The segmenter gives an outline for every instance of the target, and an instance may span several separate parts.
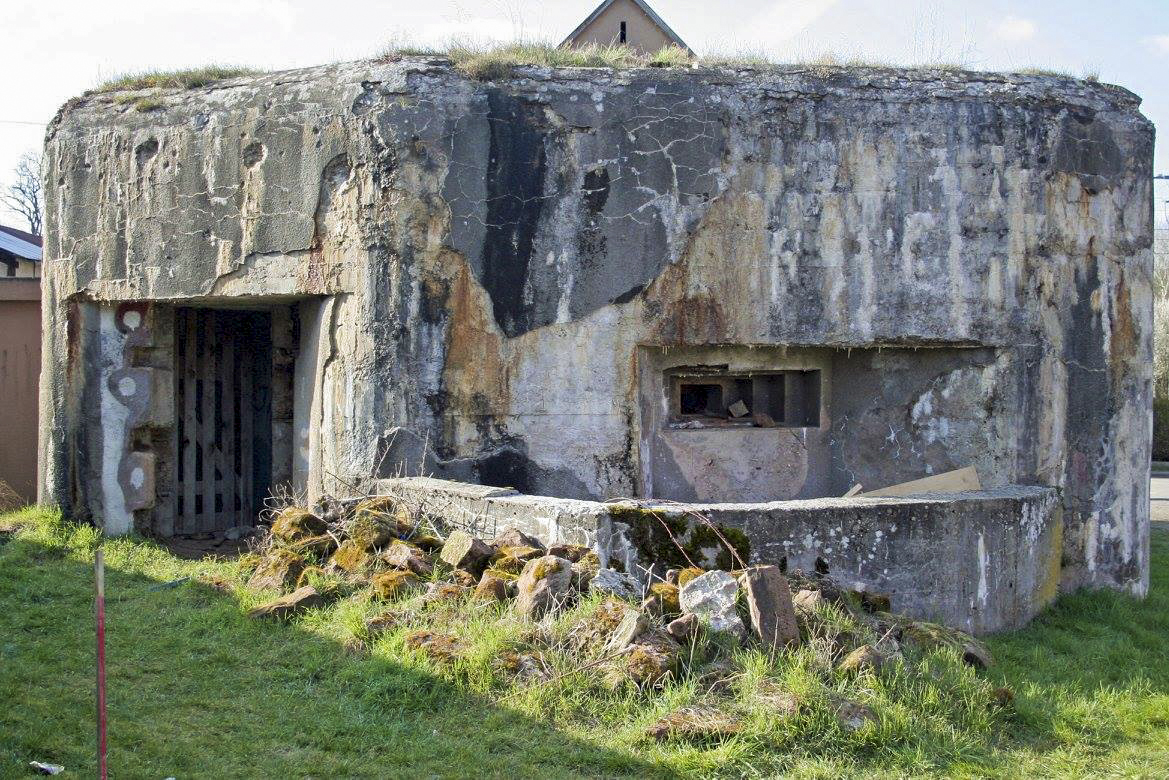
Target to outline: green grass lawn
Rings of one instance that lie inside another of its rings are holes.
[[[242,614],[262,597],[243,588],[227,594],[194,580],[212,574],[241,583],[238,567],[228,561],[182,561],[142,539],[107,540],[110,775],[117,777],[665,777],[1020,776],[1169,777],[1169,530],[1154,530],[1152,588],[1145,602],[1103,592],[1067,596],[1025,630],[989,640],[998,664],[980,680],[959,664],[926,658],[938,671],[925,685],[895,671],[856,684],[870,689],[880,723],[846,735],[815,712],[782,722],[752,714],[739,735],[712,745],[646,741],[641,732],[655,717],[696,695],[692,683],[679,683],[659,692],[597,695],[582,682],[511,696],[473,669],[442,670],[387,640],[360,654],[344,646],[368,610],[352,598],[287,625],[251,622]],[[91,529],[65,524],[50,514],[29,510],[0,520],[0,595],[0,776],[25,776],[30,759],[63,764],[70,775],[94,775],[92,556],[100,537]],[[796,659],[745,658],[745,668],[791,681],[800,679]],[[1013,707],[987,714],[981,695],[996,685],[1007,685],[1017,694]]]

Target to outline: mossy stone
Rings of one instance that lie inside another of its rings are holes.
[[[426,552],[431,553],[441,549],[443,545],[443,541],[437,537],[429,534],[416,534],[405,539]]]
[[[271,526],[271,535],[286,542],[291,542],[310,537],[321,535],[326,531],[327,525],[322,519],[305,509],[297,507],[287,507],[277,515]]]
[[[271,588],[286,590],[294,587],[305,568],[306,562],[302,557],[286,549],[274,548],[266,555],[254,572],[249,581],[249,586],[258,589]]]
[[[459,639],[451,635],[423,630],[411,633],[405,639],[406,646],[423,653],[432,660],[445,665],[452,664],[465,654],[465,647]]]
[[[476,601],[491,603],[501,603],[507,601],[508,589],[506,581],[485,571],[476,587],[473,596]]]
[[[646,598],[646,604],[654,614],[665,616],[677,615],[681,613],[680,600],[680,591],[678,586],[663,582],[652,585]]]
[[[612,519],[628,526],[628,535],[643,560],[668,568],[693,567],[697,564],[726,570],[748,564],[750,555],[750,544],[746,535],[739,529],[726,526],[712,526],[699,522],[692,522],[688,516],[659,509],[650,509],[631,504],[618,503],[607,507]]]
[[[313,557],[319,560],[326,558],[337,549],[337,541],[327,533],[313,536],[302,538],[290,544],[289,548],[298,554]]]
[[[492,568],[513,574],[518,575],[523,571],[526,561],[509,556],[503,556],[492,562]]]
[[[493,556],[493,560],[498,560],[504,558],[514,558],[520,561],[525,562],[534,558],[540,557],[544,554],[542,550],[529,546],[505,546],[498,549],[497,553]]]
[[[330,558],[328,562],[349,574],[358,574],[372,568],[374,561],[374,555],[363,545],[350,539],[343,542]]]
[[[311,584],[310,580],[315,577],[321,577],[326,574],[323,568],[316,566],[309,566],[302,571],[296,583],[297,589]]]
[[[489,575],[502,579],[506,582],[513,582],[519,579],[519,574],[492,566],[484,571],[484,576]]]
[[[418,588],[421,582],[417,576],[411,572],[395,570],[377,574],[371,581],[372,594],[377,598],[383,600],[388,600],[396,598]]]

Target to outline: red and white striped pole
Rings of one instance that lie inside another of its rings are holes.
[[[96,700],[98,767],[100,780],[107,780],[106,707],[105,639],[104,572],[103,552],[99,546],[95,553],[95,590],[97,681]]]

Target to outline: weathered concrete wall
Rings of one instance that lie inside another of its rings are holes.
[[[833,494],[858,481],[870,488],[974,462],[986,485],[1039,484],[1062,490],[1065,587],[1103,583],[1141,592],[1146,588],[1151,359],[1151,127],[1123,89],[1053,77],[860,69],[577,71],[522,68],[507,83],[475,83],[441,62],[350,63],[277,74],[162,96],[163,109],[142,113],[106,94],[68,104],[48,132],[41,496],[82,511],[96,507],[96,494],[77,481],[69,454],[108,434],[76,393],[89,364],[76,350],[82,309],[129,300],[301,305],[290,472],[312,494],[424,467],[433,474],[568,498],[791,498]],[[819,427],[734,433],[655,430],[655,378],[646,361],[668,361],[677,349],[708,365],[779,363],[784,354],[816,361],[826,376]],[[699,433],[671,450],[667,438]]]
[[[379,481],[376,489],[426,513],[452,519],[489,537],[511,525],[550,543],[565,542],[593,546],[605,562],[635,573],[654,561],[653,549],[645,550],[644,530],[630,526],[639,522],[698,525],[698,513],[720,529],[742,529],[750,543],[749,563],[777,563],[786,568],[824,572],[843,584],[891,596],[893,610],[979,634],[1022,626],[1057,595],[1060,576],[1061,509],[1056,490],[1033,487],[1007,487],[983,492],[891,498],[825,499],[754,504],[604,503],[523,495],[509,489],[490,488],[427,478],[399,478]],[[684,545],[685,532],[675,534]]]

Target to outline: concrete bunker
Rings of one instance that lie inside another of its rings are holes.
[[[160,94],[155,112],[97,93],[69,103],[49,130],[40,496],[117,533],[133,527],[164,535],[248,520],[266,486],[317,497],[375,489],[389,478],[418,475],[599,507],[623,498],[663,510],[670,501],[723,517],[748,538],[753,555],[831,569],[879,587],[929,594],[947,575],[947,620],[987,630],[1021,623],[1058,588],[1112,586],[1143,594],[1146,584],[1151,383],[1151,130],[1131,92],[1111,86],[1049,76],[866,69],[716,69],[604,71],[523,67],[496,81],[474,81],[440,58],[343,64],[226,81],[212,88]],[[243,456],[241,369],[187,375],[187,354],[218,366],[230,316],[271,332],[245,349],[264,370],[247,379],[272,397],[251,411],[264,433]],[[840,497],[858,483],[868,490],[966,466],[974,466],[986,490],[959,498],[897,502],[895,523],[882,500]],[[144,395],[114,392],[129,375]],[[878,531],[895,545],[853,543]]]

